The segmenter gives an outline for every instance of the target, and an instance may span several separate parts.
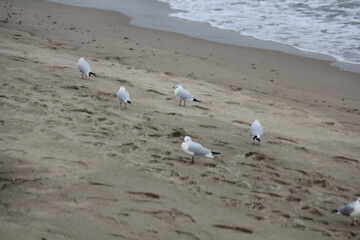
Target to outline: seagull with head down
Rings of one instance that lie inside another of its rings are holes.
[[[85,60],[83,57],[81,57],[78,62],[77,65],[78,70],[80,71],[82,75],[82,79],[84,79],[84,74],[86,79],[86,77],[91,77],[92,75],[96,76],[97,75],[93,73],[91,69],[90,64],[86,61]]]
[[[360,224],[360,221],[356,219],[360,217],[360,196],[356,201],[346,204],[335,210],[333,210],[333,213],[353,218],[353,220],[351,224],[353,226],[356,224],[354,223]]]
[[[259,120],[256,119],[251,125],[249,131],[250,138],[251,136],[253,140],[253,144],[255,144],[255,140],[257,140],[259,145],[260,141],[260,137],[264,134],[264,130],[262,126],[259,121]]]
[[[127,91],[126,90],[123,86],[121,86],[118,91],[117,94],[117,98],[120,102],[120,108],[122,108],[122,103],[125,103],[125,109],[126,107],[126,103],[131,104],[129,92]]]

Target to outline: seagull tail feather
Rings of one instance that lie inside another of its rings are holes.
[[[253,140],[261,141],[259,136],[257,135],[256,134],[253,138]]]

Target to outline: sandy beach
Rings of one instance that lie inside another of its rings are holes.
[[[282,240],[295,239],[360,239],[360,226],[350,226],[351,219],[330,213],[334,209],[359,197],[360,141],[360,74],[342,71],[331,66],[329,62],[270,51],[229,45],[196,39],[169,32],[153,30],[129,25],[127,17],[115,12],[67,6],[39,0],[3,0],[0,7],[0,104],[1,108],[0,129],[0,239],[247,239],[251,240],[270,239]],[[221,155],[213,159],[197,156],[194,166],[190,164],[191,156],[182,151],[180,145],[186,135]],[[187,87],[200,102],[187,102],[186,107],[180,107],[172,89],[177,83]],[[249,126],[257,117],[266,131],[260,145],[253,145],[248,133]],[[81,56],[91,64],[96,77],[83,80],[75,65]],[[122,110],[115,94],[122,85],[130,92],[132,103]]]

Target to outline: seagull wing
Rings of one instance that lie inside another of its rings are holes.
[[[130,101],[130,97],[128,92],[126,90],[124,91],[118,91],[117,96],[118,100],[125,102]]]
[[[260,121],[254,121],[251,126],[249,130],[249,134],[251,137],[258,136],[262,136],[264,132],[263,128],[259,122]]]
[[[349,205],[345,205],[339,208],[338,211],[341,215],[347,216],[351,216],[350,215],[354,210],[354,208],[352,204],[347,204]]]
[[[89,63],[84,60],[80,61],[82,60],[80,60],[77,65],[78,68],[80,72],[87,74],[89,72],[91,72],[91,68],[89,64]]]
[[[188,151],[194,153],[196,155],[202,156],[209,155],[209,156],[212,155],[210,150],[204,147],[200,144],[195,142],[190,142],[188,146],[187,152]]]
[[[183,100],[192,100],[193,98],[193,97],[190,92],[186,89],[182,88],[183,89],[179,89],[176,93],[176,96]]]

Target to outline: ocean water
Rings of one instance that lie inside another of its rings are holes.
[[[169,15],[171,16],[189,20],[209,23],[213,27],[235,31],[242,35],[254,37],[258,39],[276,42],[290,45],[303,51],[318,53],[329,55],[341,62],[357,64],[360,64],[360,0],[255,0],[157,0],[169,4],[171,8],[178,11]]]
[[[138,26],[155,29],[175,32],[193,37],[248,47],[268,49],[308,57],[329,60],[332,64],[346,71],[360,72],[360,0],[305,0],[301,1],[293,0],[101,0],[47,0],[54,2],[71,5],[116,11],[131,17],[130,23]]]

